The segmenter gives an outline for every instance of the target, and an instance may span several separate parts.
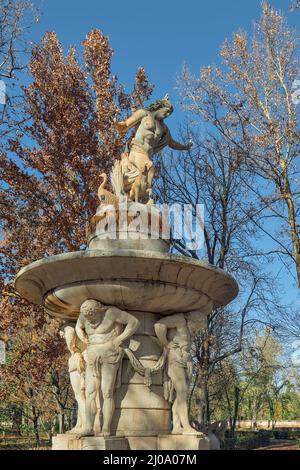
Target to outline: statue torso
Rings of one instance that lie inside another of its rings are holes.
[[[84,324],[84,328],[88,336],[90,344],[103,344],[118,336],[121,331],[121,326],[112,319],[109,314],[109,308],[98,313],[92,321],[86,318],[85,317]]]
[[[175,328],[170,330],[168,336],[174,345],[178,345],[180,347],[189,348],[191,343],[191,339],[189,331],[185,320],[184,320]]]
[[[141,122],[135,136],[135,140],[144,147],[144,148],[150,157],[154,153],[156,148],[160,143],[162,138],[166,133],[167,129],[163,122],[158,120],[154,118],[153,114],[150,111],[141,121]]]

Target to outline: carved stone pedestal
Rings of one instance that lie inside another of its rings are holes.
[[[140,436],[138,437],[130,436],[122,438],[120,437],[111,437],[105,438],[100,436],[96,437],[87,437],[79,439],[74,435],[68,434],[60,434],[53,438],[52,445],[52,450],[126,450],[198,450],[210,450],[210,443],[209,438],[195,435],[171,435],[171,434],[155,436]]]
[[[112,422],[111,430],[113,434],[120,437],[137,436],[150,436],[169,433],[171,415],[170,404],[164,399],[163,384],[163,369],[151,376],[151,385],[148,387],[145,383],[145,377],[134,371],[125,353],[122,365],[121,385],[115,392],[115,411]],[[131,311],[130,313],[140,321],[138,329],[127,344],[136,357],[144,367],[150,369],[155,366],[163,351],[155,339],[154,323],[162,317],[158,314],[154,314],[149,312],[143,312]]]
[[[129,450],[129,446],[127,438],[111,437],[107,437],[105,438],[100,436],[94,437],[86,437],[79,439],[75,435],[69,434],[59,434],[52,438],[52,450]]]
[[[165,450],[163,451],[172,450],[210,450],[210,441],[208,437],[204,437],[197,435],[179,435],[165,434],[167,435],[149,436],[143,436],[135,437],[129,436],[128,441],[130,450]]]
[[[158,446],[157,450],[177,450],[175,451],[182,450],[210,450],[210,441],[208,437],[204,437],[195,435],[162,435],[158,437]]]

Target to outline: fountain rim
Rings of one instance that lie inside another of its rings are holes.
[[[83,251],[67,252],[43,258],[35,261],[28,265],[23,267],[18,273],[15,279],[15,289],[22,294],[23,288],[18,289],[18,284],[24,280],[28,275],[28,280],[34,284],[34,279],[30,279],[30,274],[35,274],[35,270],[39,268],[44,268],[48,265],[53,265],[64,261],[79,260],[95,259],[120,258],[143,259],[148,260],[150,259],[173,264],[179,263],[183,266],[190,267],[201,268],[205,269],[221,278],[225,281],[227,280],[230,284],[232,294],[231,294],[229,299],[223,303],[218,302],[219,306],[225,306],[236,298],[239,292],[239,288],[237,283],[233,276],[219,268],[210,264],[205,261],[173,254],[140,250],[126,250],[122,249],[107,251],[93,249],[81,250]],[[40,306],[41,303],[32,301]],[[44,292],[44,298],[47,293],[48,292]]]
[[[109,251],[94,249],[89,249],[85,250],[81,250],[72,252],[66,252],[42,258],[31,263],[25,266],[19,270],[15,278],[15,285],[20,277],[25,273],[30,271],[35,268],[43,265],[57,262],[72,258],[76,259],[94,257],[99,254],[99,258],[110,257],[122,257],[126,258],[131,256],[139,258],[151,258],[164,261],[176,262],[180,262],[188,265],[201,266],[229,278],[236,286],[238,290],[238,283],[233,276],[227,272],[203,260],[198,260],[191,257],[186,257],[169,253],[165,253],[141,250],[121,249]]]

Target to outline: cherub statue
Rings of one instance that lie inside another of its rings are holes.
[[[141,176],[147,172],[147,188],[148,196],[152,202],[152,182],[155,172],[152,159],[153,155],[167,146],[176,150],[189,150],[192,146],[192,141],[185,145],[175,141],[172,137],[170,132],[164,121],[167,117],[171,115],[173,111],[173,107],[169,98],[167,94],[162,100],[158,100],[152,104],[147,108],[140,109],[136,111],[127,119],[116,123],[117,129],[122,136],[132,127],[136,127],[135,137],[132,140],[128,157],[128,161],[131,166],[130,171],[136,168]]]

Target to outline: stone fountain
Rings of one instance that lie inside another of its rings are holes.
[[[123,153],[121,160],[115,162],[111,175],[113,192],[106,190],[106,175],[102,173],[103,181],[98,192],[100,203],[99,209],[89,223],[88,249],[44,258],[25,267],[18,273],[15,283],[17,291],[30,302],[43,306],[46,313],[64,321],[61,331],[70,352],[69,366],[70,378],[78,406],[78,417],[76,427],[67,433],[53,438],[53,449],[154,450],[185,450],[210,449],[209,437],[198,432],[190,425],[187,407],[188,388],[192,365],[190,350],[193,335],[205,326],[207,317],[214,308],[226,305],[237,296],[238,287],[234,279],[223,271],[205,263],[191,258],[169,254],[170,242],[163,235],[163,213],[152,200],[152,180],[155,172],[151,156],[166,146],[180,150],[187,150],[192,146],[176,143],[164,122],[174,109],[166,96],[146,109],[137,110],[127,121],[115,123],[121,135],[132,127],[137,127],[129,150]]]

